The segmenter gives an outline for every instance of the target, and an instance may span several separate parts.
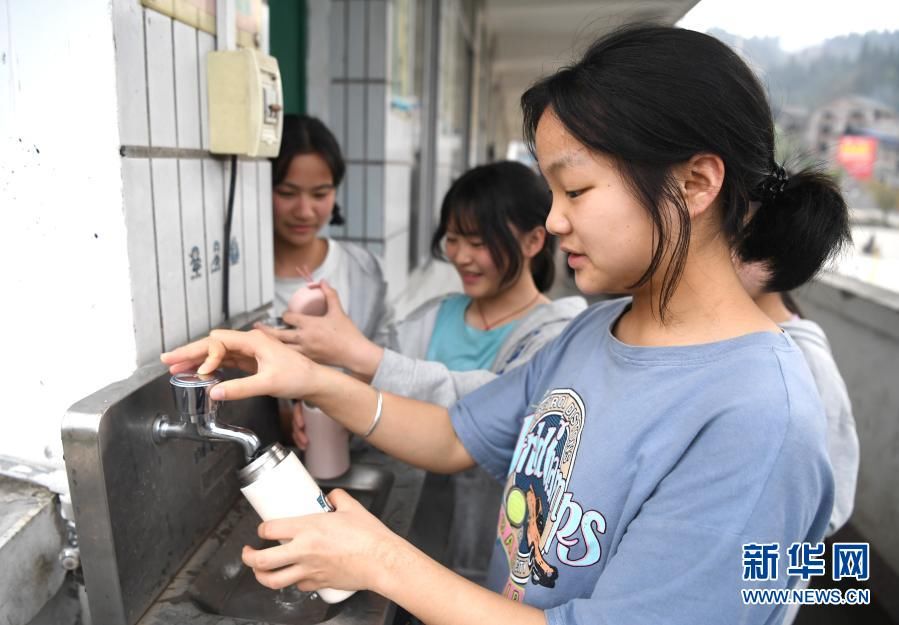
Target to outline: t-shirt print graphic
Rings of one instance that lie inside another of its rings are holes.
[[[605,518],[596,510],[582,511],[569,487],[584,425],[585,407],[578,393],[571,389],[556,389],[546,394],[533,413],[527,417],[513,455],[498,524],[498,534],[508,560],[509,576],[503,595],[522,602],[528,582],[547,588],[554,588],[560,577],[559,565],[551,563],[550,559],[569,566],[588,566],[599,561],[601,553],[598,535],[605,532]],[[555,543],[554,559],[551,549]]]

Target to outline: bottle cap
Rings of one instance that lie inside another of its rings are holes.
[[[238,478],[242,488],[253,483],[265,474],[269,470],[274,468],[280,464],[287,456],[289,452],[279,443],[273,443],[259,454],[256,458],[247,465],[238,471]]]

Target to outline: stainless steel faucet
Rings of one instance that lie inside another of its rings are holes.
[[[216,417],[220,403],[209,396],[209,392],[213,386],[222,380],[214,374],[202,375],[194,373],[179,373],[171,377],[170,382],[177,410],[181,418],[173,420],[166,415],[158,416],[153,425],[153,439],[159,442],[172,438],[178,438],[202,441],[232,441],[242,446],[248,463],[253,458],[261,444],[259,438],[249,429],[217,423]]]

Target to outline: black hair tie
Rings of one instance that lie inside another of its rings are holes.
[[[345,220],[341,213],[341,209],[339,205],[335,202],[333,209],[331,218],[329,222],[330,225],[334,225],[341,226],[345,224]]]
[[[770,203],[775,201],[784,191],[789,179],[787,174],[783,167],[774,163],[772,170],[761,183],[758,188],[757,194],[762,203]]]

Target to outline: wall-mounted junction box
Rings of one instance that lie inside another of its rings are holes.
[[[210,152],[220,154],[236,154],[254,157],[272,157],[278,155],[283,119],[283,103],[282,88],[277,59],[252,49],[240,49],[235,51],[220,51],[210,52],[207,57]]]

